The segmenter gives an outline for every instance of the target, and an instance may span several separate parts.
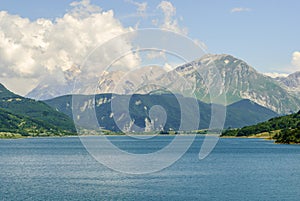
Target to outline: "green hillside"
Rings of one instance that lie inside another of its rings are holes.
[[[278,114],[271,110],[267,108],[261,106],[254,102],[247,99],[246,99],[239,101],[227,106],[227,111],[225,124],[224,128],[239,128],[259,123],[267,120],[273,117],[279,116],[278,115]]]
[[[244,136],[249,136],[258,134],[263,133],[269,133],[271,136],[273,133],[273,138],[279,143],[300,143],[300,111],[297,113],[293,114],[279,117],[273,118],[265,122],[250,126],[247,126],[240,129],[229,129],[223,132],[222,136],[235,136],[239,137]]]
[[[0,138],[2,138],[18,136],[18,134],[22,136],[40,136],[59,135],[70,134],[70,132],[68,132],[52,125],[45,122],[34,119],[21,115],[14,114],[5,110],[1,109],[0,110]]]
[[[8,90],[0,83],[0,106],[2,117],[0,128],[4,131],[11,129],[13,129],[9,131],[17,132],[26,135],[34,135],[38,132],[52,134],[60,134],[75,133],[75,128],[72,119],[66,115],[55,110],[43,102],[30,99],[22,97],[13,93]],[[24,124],[25,127],[19,126]],[[5,123],[6,118],[7,118],[7,122]],[[17,123],[24,122],[21,124]]]

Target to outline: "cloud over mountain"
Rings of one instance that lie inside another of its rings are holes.
[[[300,52],[299,51],[295,51],[292,56],[292,63],[299,71],[300,69]]]
[[[91,4],[90,0],[82,0],[70,3],[71,8],[63,16],[52,20],[43,18],[32,20],[17,15],[13,15],[5,11],[0,11],[0,79],[17,92],[24,95],[35,86],[39,83],[47,81],[48,84],[55,83],[64,83],[69,79],[67,75],[69,71],[80,73],[81,77],[88,77],[104,70],[106,66],[101,64],[114,60],[113,55],[117,55],[116,52],[130,52],[123,58],[118,60],[117,65],[122,67],[131,68],[136,67],[140,64],[141,60],[139,53],[133,51],[130,39],[125,39],[110,40],[121,35],[133,31],[137,28],[123,26],[120,20],[115,17],[113,10],[104,11],[98,6]],[[168,1],[160,1],[155,12],[160,13],[160,17],[156,18],[157,22],[155,26],[177,32],[178,33],[187,34],[186,29],[180,26],[176,17],[176,8]],[[84,61],[95,49],[108,41],[114,41],[102,56],[105,61],[98,61],[89,66],[84,65],[84,69],[79,69]],[[146,16],[147,3],[140,3],[132,0],[126,1],[137,7],[137,12],[140,17]],[[22,86],[21,88],[13,87],[15,86]],[[85,76],[84,73],[90,73]]]
[[[115,18],[113,10],[104,11],[99,7],[90,4],[89,0],[82,0],[84,1],[71,3],[72,9],[63,16],[52,21],[48,19],[41,18],[34,21],[16,15],[12,15],[5,11],[0,11],[0,77],[5,79],[12,78],[27,78],[32,80],[36,79],[40,80],[44,77],[54,76],[60,82],[64,82],[63,72],[81,64],[86,56],[97,46],[123,33],[133,30],[131,27],[125,27]],[[135,65],[138,60],[135,56],[128,56],[121,61],[127,66]],[[112,51],[118,51],[119,46],[130,49],[130,44],[125,41],[121,45],[119,40],[117,45],[108,51]]]

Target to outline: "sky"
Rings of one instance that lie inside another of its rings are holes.
[[[94,44],[103,42],[131,30],[146,28],[162,28],[177,32],[204,44],[208,53],[219,54],[230,54],[245,61],[260,72],[272,75],[284,75],[300,70],[300,0],[274,0],[270,1],[252,0],[171,0],[167,1],[155,0],[148,1],[138,0],[63,0],[0,0],[0,82],[15,92],[24,95],[51,74],[61,75],[72,66],[77,65],[92,48]],[[124,64],[133,65],[135,58],[134,54],[131,59],[127,59]]]

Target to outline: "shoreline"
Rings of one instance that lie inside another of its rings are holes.
[[[300,145],[300,143],[290,142],[291,143],[286,143],[276,142],[276,139],[274,139],[270,137],[257,136],[253,135],[255,136],[241,136],[237,137],[233,136],[223,136],[219,138],[230,139],[235,139],[233,138],[240,139],[261,139],[270,141],[274,141],[274,144],[289,145]]]
[[[237,136],[239,137],[233,136],[220,136],[220,138],[222,138],[227,139],[225,138],[230,139],[230,138],[245,139],[260,139],[271,140],[275,140],[272,138],[268,137],[254,136]]]
[[[79,135],[59,135],[39,136],[23,136],[19,134],[10,133],[6,133],[6,136],[0,135],[0,140],[3,139],[18,139],[37,138],[61,138],[80,137],[84,137],[103,136],[107,137],[110,136],[114,137],[118,136],[122,136],[135,137],[135,136],[140,137],[147,137],[152,136],[150,137],[161,136],[165,136],[163,137],[172,136],[207,136],[212,136],[226,139],[235,138],[245,139],[247,138],[273,140],[272,138],[263,137],[255,136],[249,136],[251,137],[243,136],[238,137],[232,136],[220,136],[217,134],[199,134],[195,133],[187,134],[129,134],[131,135],[123,134],[106,134],[100,135],[102,134],[95,135],[91,134]]]
[[[179,136],[194,136],[192,137],[201,136],[205,136],[208,134],[196,134],[198,133],[190,134],[137,134],[135,135],[117,134],[89,135],[62,135],[42,136],[23,136],[19,134],[10,133],[6,133],[0,132],[0,140],[19,140],[23,139],[44,138],[72,138],[91,137],[95,136],[112,137],[122,136],[135,137],[133,136],[142,137],[150,137],[162,136],[167,137],[174,136],[172,137]],[[284,143],[276,142],[276,140],[269,136],[253,135],[251,136],[237,136],[239,137],[233,136],[219,136],[219,137],[219,138],[228,139],[261,139],[270,141],[274,141],[274,144],[279,144],[296,145],[300,145],[300,143],[293,143],[295,142],[288,143]],[[214,136],[218,136],[213,134],[211,135]],[[2,135],[5,134],[4,136]]]
[[[150,137],[161,136],[165,136],[163,137],[172,136],[204,136],[207,134],[196,134],[198,133],[190,134],[132,134],[128,135],[124,134],[106,134],[100,135],[102,134],[94,135],[90,134],[82,135],[58,135],[40,136],[23,136],[19,134],[9,133],[6,134],[8,135],[4,137],[0,135],[0,140],[13,139],[20,139],[39,138],[61,138],[80,137],[86,137],[99,136],[103,136],[107,137],[110,136],[114,137],[119,136],[127,136],[132,137],[136,136],[141,137],[147,137],[152,136]],[[218,135],[213,135],[212,133],[212,136],[216,136]]]

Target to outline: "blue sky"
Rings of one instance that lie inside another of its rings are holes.
[[[252,0],[187,0],[172,0],[171,2],[176,8],[177,16],[184,19],[179,23],[188,29],[188,36],[194,39],[198,39],[204,42],[208,47],[209,52],[216,53],[228,53],[245,60],[260,71],[265,72],[272,72],[270,71],[283,72],[291,66],[292,53],[300,50],[300,28],[299,24],[300,14],[300,1],[294,0],[274,0],[270,1]],[[4,0],[0,2],[0,10],[6,10],[10,13],[27,17],[33,20],[41,17],[52,19],[63,16],[65,12],[69,9],[69,4],[74,0]],[[93,0],[92,3],[98,5],[105,10],[113,9],[116,16],[125,24],[131,25],[139,19],[132,17],[125,18],[136,11],[134,5],[122,0]],[[155,0],[147,1],[149,9],[149,13],[156,8],[160,1]],[[248,11],[231,13],[232,8],[245,8],[249,9]],[[144,18],[145,26],[147,25],[147,18]]]
[[[188,31],[187,36],[204,42],[208,48],[208,53],[213,53],[220,54],[224,53],[233,55],[244,60],[259,71],[266,73],[289,73],[300,70],[300,54],[293,53],[300,51],[300,28],[299,24],[300,14],[300,1],[296,0],[274,0],[270,1],[254,0],[170,0],[171,4],[176,8],[176,15],[171,17],[178,21],[180,28],[186,28]],[[154,27],[152,20],[157,17],[161,19],[163,14],[157,7],[161,1],[157,0],[146,1],[140,0],[91,0],[91,4],[98,5],[104,11],[113,10],[115,19],[120,20],[124,27],[132,26],[133,28],[139,21],[139,28],[143,28]],[[45,18],[54,21],[58,18],[62,18],[66,12],[73,8],[69,4],[75,0],[2,0],[0,3],[0,11],[7,11],[12,15],[17,15],[34,21],[40,18]],[[147,2],[147,9],[142,17],[136,15],[137,11],[136,3],[142,3]],[[295,61],[292,62],[293,54]]]
[[[299,24],[300,14],[300,1],[294,0],[275,0],[269,1],[253,0],[249,1],[243,0],[189,0],[185,1],[179,0],[173,0],[169,1],[176,7],[176,15],[184,19],[179,23],[188,29],[188,36],[194,39],[198,39],[204,42],[208,47],[208,51],[214,53],[228,53],[245,60],[261,72],[288,72],[284,69],[291,66],[292,53],[300,50],[300,28]],[[53,19],[63,16],[66,11],[70,8],[69,4],[75,0],[28,0],[24,1],[18,0],[0,0],[0,10],[5,10],[12,14],[16,14],[34,20],[38,18],[46,18]],[[129,15],[135,12],[135,6],[123,0],[93,0],[92,3],[98,5],[105,10],[114,10],[115,15],[126,25],[133,25],[138,19]],[[160,1],[154,0],[147,1],[150,14],[156,7]],[[231,13],[232,8],[245,8],[249,9],[248,11]],[[152,25],[144,17],[144,27]]]

